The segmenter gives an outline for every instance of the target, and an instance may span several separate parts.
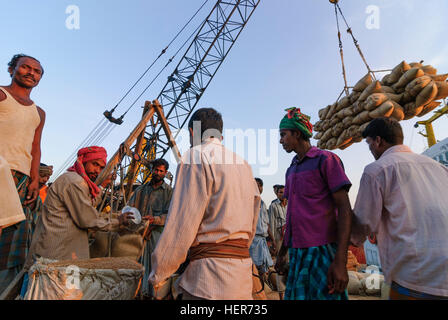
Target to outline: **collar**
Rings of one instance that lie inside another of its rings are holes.
[[[168,185],[167,184],[164,180],[163,183],[158,187],[154,188],[153,185],[152,186],[149,182],[149,186],[154,190],[158,189],[159,188],[166,189]]]
[[[222,143],[221,139],[216,138],[212,137],[211,137],[209,138],[208,138],[202,141],[201,144],[202,145],[210,143],[221,145]]]
[[[386,155],[398,152],[406,152],[410,153],[413,151],[407,146],[402,144],[400,145],[396,145],[388,149],[382,154],[378,160],[386,156]]]
[[[300,162],[297,153],[296,155],[293,159],[293,164],[299,164],[299,163],[304,161],[305,158],[314,158],[318,156],[320,154],[321,150],[318,148],[314,146],[311,146],[311,147],[305,155],[301,161]]]

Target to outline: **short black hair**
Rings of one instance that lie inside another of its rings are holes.
[[[30,58],[40,63],[40,61],[33,57],[28,55],[22,54],[15,54],[12,58],[10,62],[8,63],[8,67],[10,67],[14,70],[15,69],[20,58]],[[41,64],[42,74],[42,75],[44,74],[44,70]]]
[[[202,108],[194,112],[189,121],[188,127],[193,129],[193,125],[194,121],[201,121],[201,140],[202,140],[204,132],[210,129],[218,130],[220,134],[222,134],[223,128],[223,123],[222,116],[219,112],[212,108]],[[221,137],[216,137],[219,138]]]
[[[152,167],[154,168],[158,167],[162,165],[166,168],[164,169],[167,170],[169,169],[169,165],[167,161],[164,159],[160,158],[155,160],[152,162]]]
[[[283,185],[277,185],[277,190],[283,189],[286,187]]]
[[[257,183],[259,183],[262,187],[263,185],[263,180],[257,177],[255,179]]]
[[[374,139],[378,136],[384,140],[388,143],[392,145],[402,144],[404,139],[402,127],[397,120],[391,118],[387,118],[381,117],[383,118],[379,118],[373,119],[362,133],[363,138],[369,137]]]

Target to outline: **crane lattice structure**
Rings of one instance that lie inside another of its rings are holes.
[[[120,177],[122,183],[126,182],[126,198],[130,194],[134,180],[145,183],[148,177],[142,169],[154,158],[161,158],[165,156],[170,148],[175,145],[174,140],[182,129],[205,91],[257,7],[261,0],[218,0],[209,14],[202,24],[184,55],[168,79],[165,85],[153,103],[147,101],[142,119],[119,149],[108,162],[105,168],[96,181],[99,185],[111,172],[116,172]],[[155,112],[151,106],[159,103],[163,109],[162,113]]]

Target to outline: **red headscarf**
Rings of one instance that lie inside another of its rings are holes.
[[[68,168],[68,171],[72,171],[77,173],[85,180],[88,185],[89,189],[92,199],[95,199],[100,192],[99,188],[94,182],[90,180],[85,171],[84,164],[89,161],[100,159],[107,163],[107,154],[106,150],[102,147],[94,146],[90,146],[92,147],[88,147],[80,149],[77,154],[78,158],[72,167]]]

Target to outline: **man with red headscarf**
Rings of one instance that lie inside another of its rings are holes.
[[[116,230],[122,225],[126,225],[131,217],[130,213],[119,215],[119,220],[113,219],[109,222],[99,217],[99,213],[95,208],[101,198],[101,189],[94,182],[106,165],[107,155],[106,150],[101,147],[93,146],[78,150],[77,162],[56,180],[49,189],[33,238],[29,254],[25,263],[25,270],[33,264],[35,257],[42,257],[56,260],[89,259],[88,230],[101,230],[105,231]],[[103,182],[103,187],[110,183],[110,179]]]

